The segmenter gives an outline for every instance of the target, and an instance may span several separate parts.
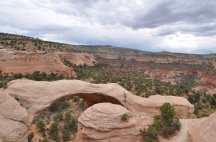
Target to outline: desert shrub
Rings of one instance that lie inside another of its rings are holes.
[[[85,102],[82,100],[79,104],[79,108],[84,109],[85,107]]]
[[[62,134],[62,140],[64,141],[68,141],[70,138],[70,133],[67,129],[63,129]]]
[[[80,97],[76,96],[74,96],[73,99],[76,103],[77,102],[80,100]]]
[[[65,115],[64,128],[68,130],[73,133],[77,132],[77,123],[74,117],[73,118],[69,112],[68,111]]]
[[[143,141],[148,142],[158,142],[157,135],[160,135],[166,138],[167,138],[172,135],[177,131],[180,130],[181,125],[178,118],[176,116],[175,109],[168,103],[166,103],[162,105],[160,109],[160,115],[158,115],[154,117],[154,121],[152,125],[150,125],[148,129],[141,130],[141,136],[143,140]]]
[[[57,121],[62,121],[63,119],[63,115],[64,114],[60,113],[55,116],[54,117],[54,121],[59,122]]]
[[[127,113],[125,113],[121,115],[121,121],[128,121],[130,117]]]
[[[143,142],[158,142],[157,133],[157,131],[155,127],[151,126],[150,125],[148,129],[146,129],[140,130],[141,137]]]
[[[43,121],[39,121],[36,125],[37,128],[39,132],[44,132],[45,130],[45,125]]]
[[[27,136],[28,142],[32,142],[32,141],[34,137],[34,133],[31,133]]]
[[[49,110],[52,112],[58,111],[58,105],[60,105],[56,102],[52,103],[49,107]]]
[[[3,82],[0,82],[0,88],[6,88],[7,87],[7,83]]]
[[[50,139],[55,140],[59,139],[58,138],[58,123],[54,122],[55,123],[52,123],[51,127],[50,125],[49,134],[48,132]]]
[[[64,100],[59,100],[61,101],[57,101],[53,103],[49,106],[49,110],[52,112],[55,112],[66,108],[69,107],[69,103],[68,103]]]

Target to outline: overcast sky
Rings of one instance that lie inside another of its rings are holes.
[[[146,51],[165,51],[191,53],[216,53],[216,0],[0,0],[0,32],[4,32],[24,35],[38,37],[46,40],[57,41],[75,44],[108,45],[123,47],[134,48]]]

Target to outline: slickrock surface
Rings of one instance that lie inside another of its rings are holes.
[[[215,142],[216,140],[216,113],[214,113],[208,117],[199,119],[193,121],[189,127],[189,135],[192,142]]]
[[[90,106],[86,111],[85,110],[79,118],[79,127],[77,137],[77,141],[86,142],[94,141],[103,142],[119,141],[130,142],[137,142],[140,140],[138,134],[139,136],[139,130],[146,127],[152,123],[152,118],[148,116],[137,116],[125,108],[123,106],[109,103],[101,103],[93,105],[91,108]],[[122,121],[120,117],[124,114],[128,114],[129,118],[128,121]]]

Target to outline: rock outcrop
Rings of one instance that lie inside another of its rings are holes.
[[[191,142],[215,142],[216,140],[216,113],[214,113],[208,117],[195,120],[191,123],[188,130],[189,134],[189,135]]]
[[[93,142],[99,142],[97,141],[103,142],[118,141],[131,142],[135,142],[139,141],[139,130],[146,127],[152,123],[152,118],[147,115],[143,115],[141,116],[134,114],[125,108],[123,106],[109,103],[101,103],[93,105],[83,112],[78,121],[79,121],[79,127],[77,137],[77,141],[88,142],[92,141]],[[122,115],[123,115],[126,114],[130,117],[125,121],[121,120]]]
[[[26,126],[31,124],[31,120],[28,118],[28,114],[25,108],[24,108],[12,97],[8,95],[2,95],[0,90],[0,137],[3,142],[14,142],[20,139],[24,136],[27,131],[28,127]]]
[[[69,53],[62,52],[58,53],[58,54],[61,59],[62,60],[66,60],[73,64],[78,65],[84,65],[84,64],[89,66],[93,66],[96,62],[97,63],[96,59],[92,54],[86,53]]]
[[[54,102],[62,98],[70,96],[79,96],[85,100],[90,107],[85,111],[79,119],[79,128],[78,137],[81,141],[86,139],[90,140],[94,139],[95,141],[106,142],[108,137],[112,137],[112,141],[119,141],[122,139],[129,142],[133,139],[137,140],[138,130],[147,126],[152,122],[152,116],[153,116],[159,113],[159,108],[163,103],[168,102],[172,104],[175,108],[180,118],[189,118],[193,117],[193,106],[184,98],[168,96],[159,96],[159,95],[146,98],[139,97],[134,95],[119,85],[114,83],[108,84],[94,84],[76,80],[63,80],[50,82],[44,81],[35,81],[24,79],[19,80],[15,80],[8,83],[8,88],[0,91],[0,129],[0,137],[4,142],[25,141],[27,131],[35,115],[46,108]],[[126,112],[132,116],[128,122],[121,122],[119,116]]]
[[[37,112],[42,110],[47,107],[53,102],[63,97],[75,95],[82,97],[86,102],[90,105],[103,102],[110,102],[115,104],[119,104],[123,106],[132,112],[137,113],[146,113],[151,116],[159,113],[159,107],[163,105],[163,104],[167,102],[171,104],[175,107],[178,114],[180,118],[189,118],[193,117],[193,113],[194,109],[192,105],[185,98],[170,96],[153,96],[149,98],[144,98],[134,95],[119,85],[114,83],[108,84],[93,84],[78,80],[63,80],[51,82],[41,81],[35,81],[23,79],[10,82],[8,87],[5,92],[19,100],[20,103],[26,108],[27,108],[28,112],[33,114]]]
[[[58,55],[54,53],[39,53],[23,51],[14,51],[4,50],[0,50],[0,70],[1,72],[10,74],[13,73],[20,73],[24,74],[29,73],[33,73],[34,71],[38,71],[48,73],[58,73],[63,74],[66,76],[76,76],[76,73],[70,68],[64,65]]]

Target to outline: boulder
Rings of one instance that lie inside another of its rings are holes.
[[[123,106],[109,103],[100,103],[94,105],[90,107],[82,113],[78,120],[79,123],[78,128],[77,141],[84,142],[88,142],[92,141],[97,142],[108,142],[115,141],[134,142],[138,142],[140,139],[139,134],[139,130],[143,128],[145,128],[152,123],[152,118],[146,115],[139,116],[139,115],[134,114],[125,108]],[[129,116],[129,119],[125,121],[121,120],[122,115],[123,115],[126,114]]]

